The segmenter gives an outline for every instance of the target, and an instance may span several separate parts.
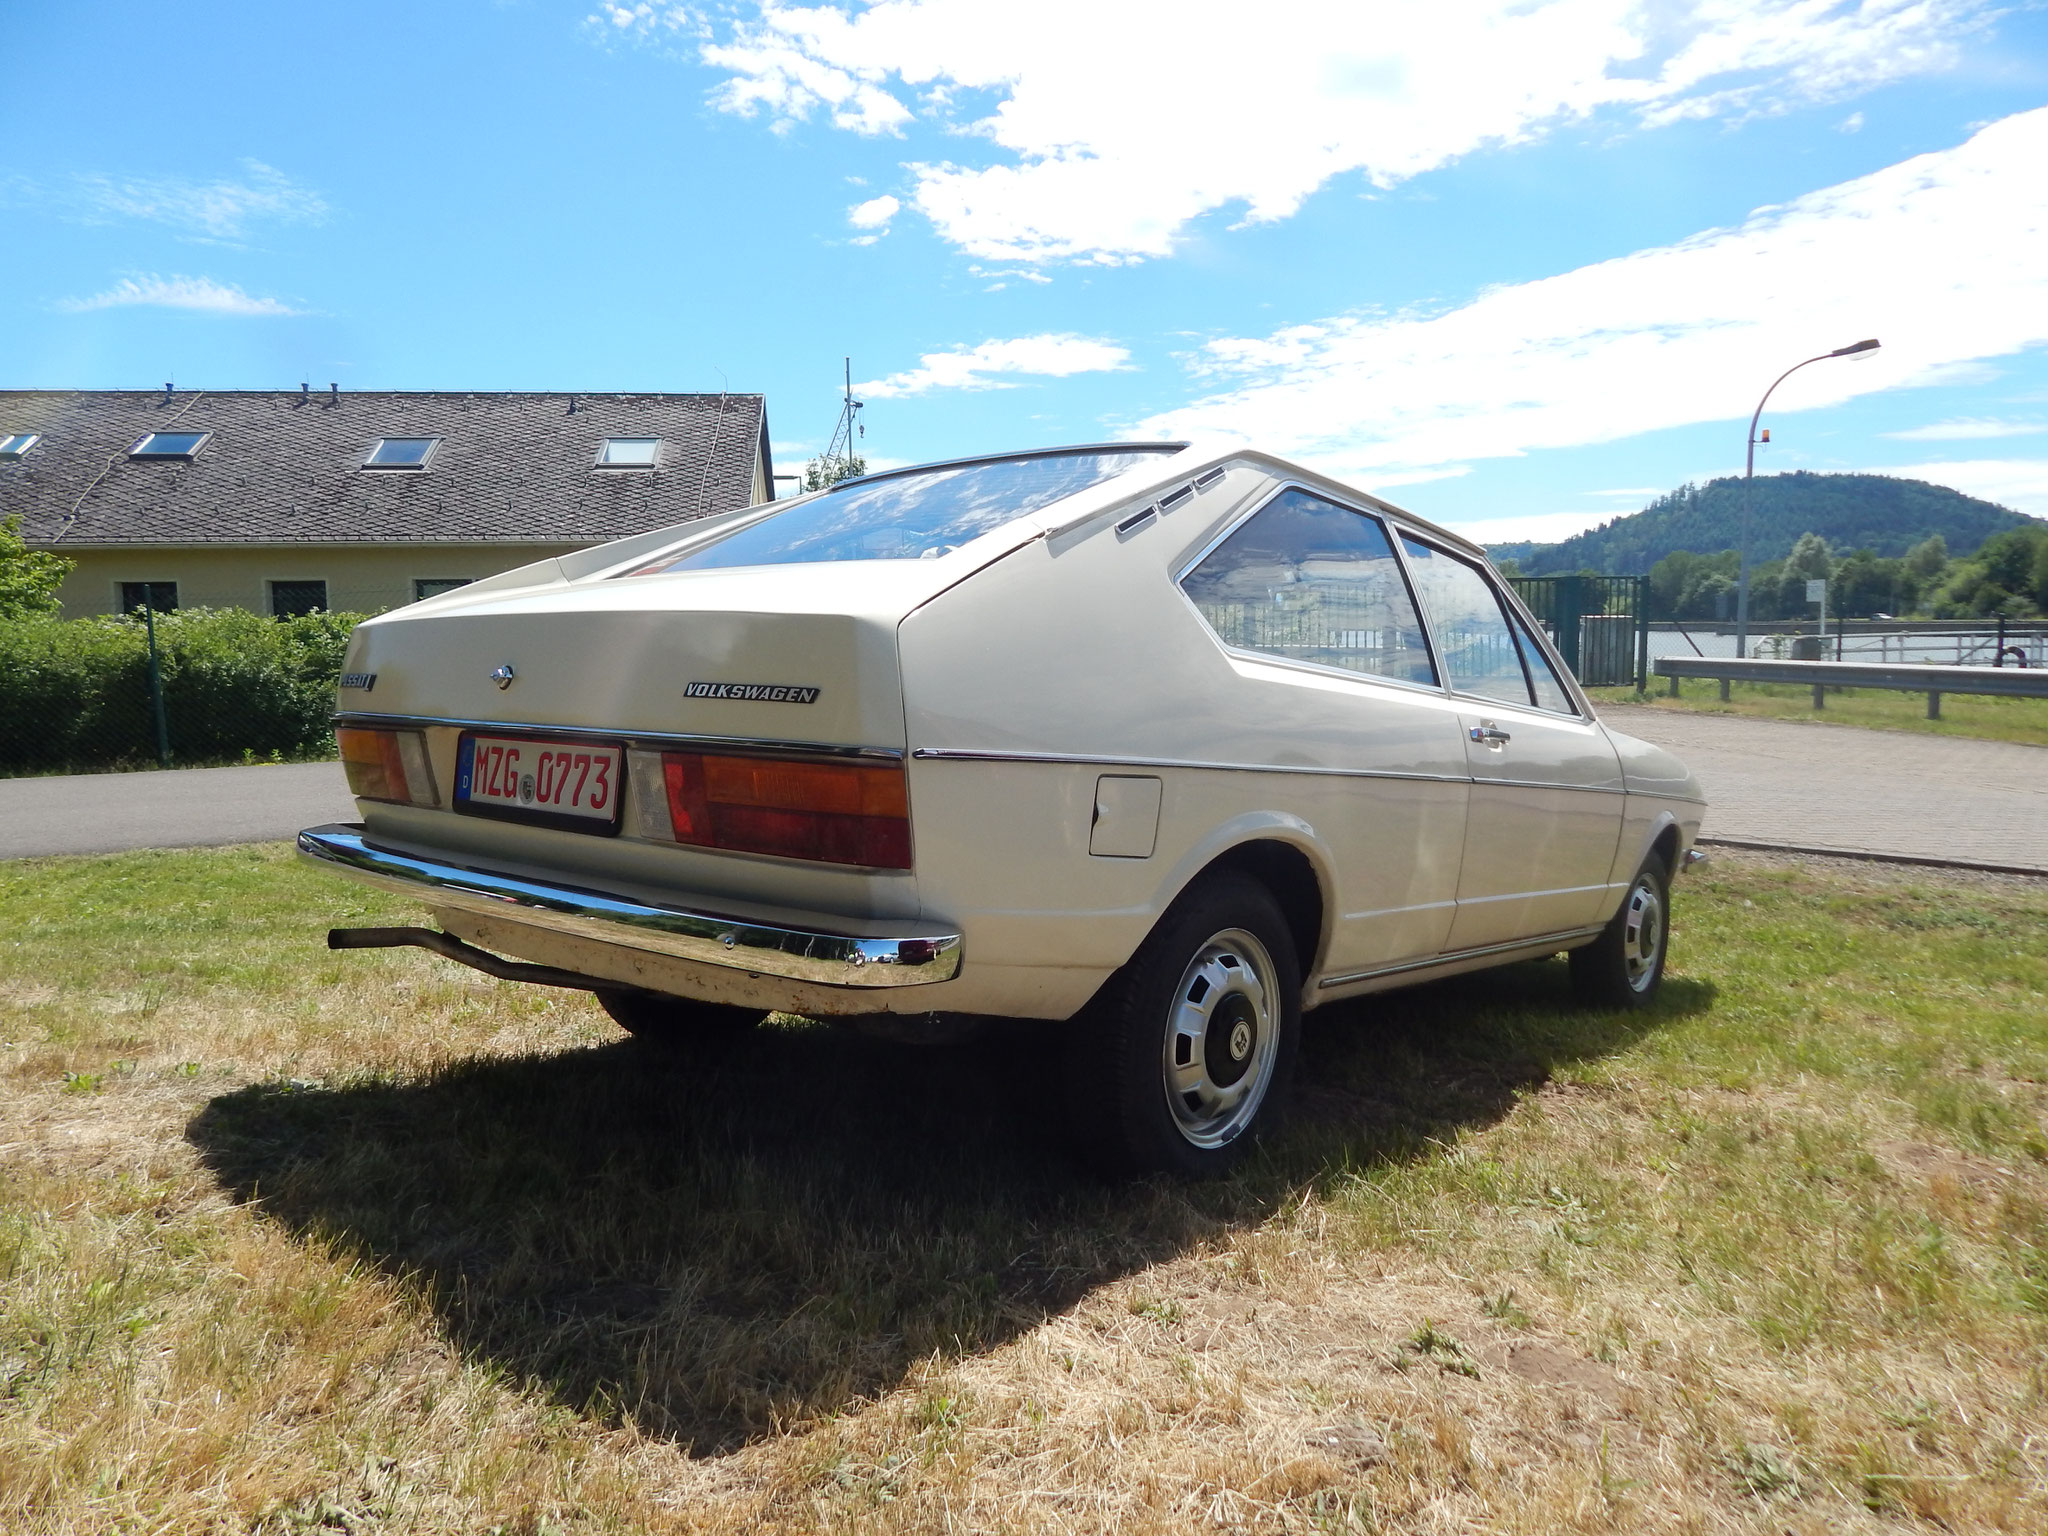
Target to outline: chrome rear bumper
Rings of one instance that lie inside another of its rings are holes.
[[[519,922],[628,949],[642,950],[760,975],[853,988],[889,988],[950,980],[961,964],[962,937],[898,924],[877,924],[866,934],[835,933],[781,926],[538,880],[522,875],[437,860],[373,845],[360,824],[333,824],[302,830],[297,841],[301,856],[320,867],[448,909]]]

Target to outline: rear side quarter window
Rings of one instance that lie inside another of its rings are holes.
[[[1297,488],[1286,489],[1231,532],[1182,577],[1182,589],[1224,645],[1302,663],[1431,687],[1438,678],[1413,600],[1384,525],[1377,519]]]

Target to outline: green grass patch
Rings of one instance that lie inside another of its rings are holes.
[[[1731,684],[1729,702],[1721,702],[1716,681],[1686,678],[1679,698],[1669,697],[1667,680],[1653,679],[1649,692],[1640,694],[1632,688],[1588,689],[1596,703],[1641,704],[1657,708],[1780,719],[1822,720],[1863,727],[2042,745],[2048,745],[2048,700],[1944,693],[1941,719],[1927,720],[1925,694],[1869,689],[1828,688],[1824,709],[1814,710],[1811,685],[1736,682]]]
[[[1238,1178],[1209,1187],[1098,1185],[1064,1157],[1052,1052],[1028,1029],[955,1050],[897,1046],[790,1019],[717,1056],[659,1056],[621,1039],[584,997],[498,983],[418,953],[327,953],[327,925],[417,920],[407,906],[304,869],[275,847],[0,864],[0,1529],[697,1530],[1393,1529],[1433,1519],[1528,1529],[1870,1527],[1905,1517],[1958,1529],[2041,1529],[2048,1367],[2048,885],[1726,858],[1678,887],[1674,965],[1658,1008],[1626,1017],[1576,1008],[1557,962],[1469,977],[1311,1014],[1295,1117]]]

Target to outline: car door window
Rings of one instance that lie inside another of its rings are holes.
[[[1217,635],[1229,646],[1366,675],[1433,686],[1438,679],[1415,607],[1384,526],[1378,519],[1294,488],[1277,496],[1214,549],[1182,581],[1184,591]]]
[[[1504,609],[1490,582],[1474,564],[1403,534],[1401,543],[1442,657],[1449,685],[1456,691],[1526,706],[1532,703],[1531,689]]]
[[[1578,711],[1545,653],[1520,615],[1513,616],[1515,631],[1522,644],[1523,653],[1538,708],[1576,715]]]

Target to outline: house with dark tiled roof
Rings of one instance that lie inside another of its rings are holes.
[[[743,394],[267,391],[158,391],[0,391],[0,519],[20,514],[27,544],[76,562],[60,594],[67,616],[129,611],[148,597],[157,607],[232,606],[268,613],[383,610],[552,555],[773,498],[764,396]]]

